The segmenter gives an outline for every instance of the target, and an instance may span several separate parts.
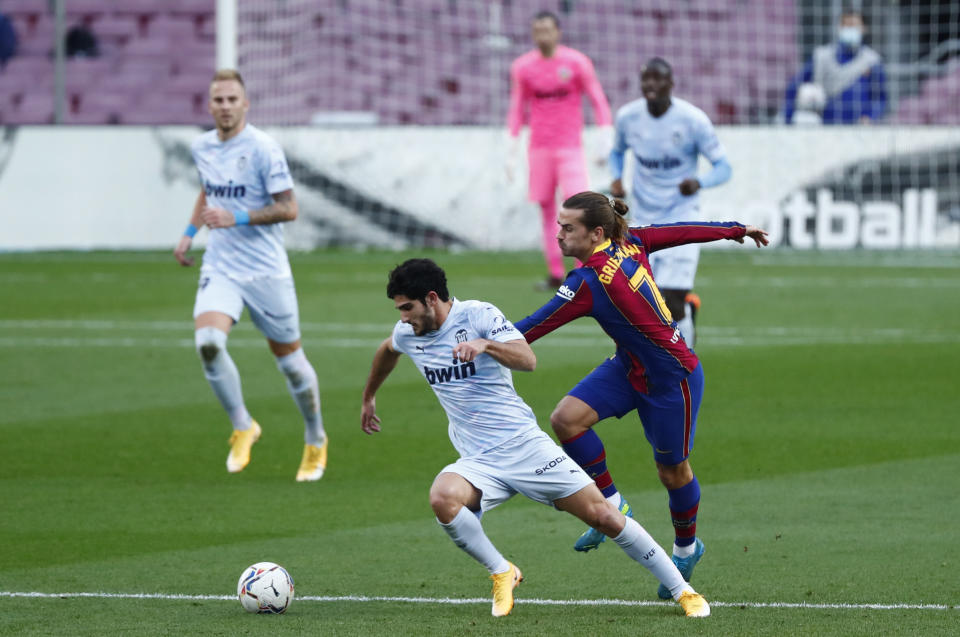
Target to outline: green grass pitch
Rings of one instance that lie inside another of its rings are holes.
[[[236,476],[224,471],[230,425],[205,381],[193,346],[191,312],[198,270],[178,268],[168,253],[0,254],[0,635],[300,635],[603,635],[668,634],[741,635],[956,635],[960,625],[960,253],[827,253],[743,250],[703,253],[697,289],[703,299],[697,349],[706,370],[706,392],[691,460],[703,487],[698,529],[708,548],[693,583],[715,606],[708,620],[687,620],[675,605],[655,604],[656,581],[610,542],[586,556],[571,549],[582,525],[567,515],[517,497],[483,518],[489,536],[527,575],[511,617],[492,619],[487,601],[452,605],[439,600],[488,598],[487,574],[449,541],[432,517],[426,494],[436,472],[455,457],[438,402],[408,360],[403,360],[377,396],[384,432],[369,438],[359,428],[360,395],[373,352],[398,317],[385,293],[386,273],[409,254],[341,251],[293,254],[306,353],[320,376],[324,418],[331,439],[329,473],[317,484],[293,482],[302,447],[302,422],[262,339],[245,316],[231,336],[230,350],[241,371],[248,407],[265,429],[248,468]],[[458,297],[488,299],[519,320],[550,295],[532,290],[544,270],[538,254],[433,253]],[[586,318],[537,342],[538,370],[514,375],[517,387],[547,429],[550,410],[569,388],[613,350],[610,341]],[[673,540],[666,501],[637,419],[599,423],[613,477],[648,530],[665,547]],[[282,563],[296,579],[298,598],[285,616],[248,616],[231,596],[243,567],[262,559]],[[18,597],[25,592],[153,594],[158,597]],[[642,602],[634,605],[584,605],[571,602],[603,599]]]

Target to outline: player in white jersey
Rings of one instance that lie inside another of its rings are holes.
[[[611,194],[616,197],[626,196],[622,180],[625,152],[631,149],[635,160],[635,171],[632,182],[630,226],[637,226],[701,220],[698,190],[723,184],[730,179],[732,170],[710,120],[703,111],[687,101],[672,96],[673,79],[671,66],[661,58],[652,58],[641,70],[641,89],[644,97],[624,105],[616,114],[614,147],[610,156],[612,176]],[[689,347],[694,345],[694,320],[700,299],[692,292],[700,251],[700,244],[688,244],[649,254],[652,272],[672,316],[676,320]],[[704,175],[697,176],[698,155],[706,156],[713,168]]]
[[[513,590],[523,578],[520,569],[505,559],[485,534],[480,521],[482,514],[518,493],[572,514],[614,539],[629,556],[650,570],[671,593],[689,617],[709,616],[709,604],[689,586],[666,553],[633,518],[628,518],[605,499],[592,480],[539,427],[533,413],[515,391],[510,370],[533,371],[537,362],[534,354],[522,335],[495,306],[478,301],[459,301],[448,294],[445,272],[430,259],[410,259],[391,271],[387,291],[401,317],[391,336],[382,342],[375,354],[362,398],[361,425],[366,434],[378,433],[381,421],[376,412],[375,394],[403,354],[409,355],[438,398],[447,415],[449,437],[461,458],[441,470],[430,489],[430,503],[439,524],[456,544],[488,570],[493,581],[493,616],[507,616],[513,608]]]
[[[305,445],[296,481],[314,481],[322,478],[327,462],[327,437],[322,423],[317,375],[301,348],[298,306],[289,262],[284,248],[282,223],[296,218],[298,211],[292,180],[283,151],[275,141],[245,121],[249,105],[241,75],[233,70],[217,71],[210,85],[209,111],[214,117],[216,128],[200,136],[191,147],[202,185],[189,223],[173,254],[183,267],[194,263],[186,254],[199,227],[206,225],[210,230],[194,307],[195,341],[205,375],[232,422],[231,449],[226,462],[229,472],[239,472],[249,463],[251,447],[261,435],[261,426],[251,418],[243,400],[239,373],[226,348],[228,334],[246,306],[255,325],[265,337],[305,422]]]

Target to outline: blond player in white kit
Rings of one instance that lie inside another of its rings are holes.
[[[296,219],[298,212],[291,176],[282,149],[274,140],[245,121],[249,105],[242,78],[236,70],[217,70],[209,88],[209,109],[217,126],[196,139],[191,148],[202,186],[187,227],[173,254],[182,266],[190,266],[195,261],[186,254],[198,229],[205,225],[210,229],[194,309],[196,347],[208,382],[229,416],[233,429],[226,466],[230,473],[240,472],[249,464],[251,448],[263,432],[244,404],[238,370],[227,350],[228,334],[246,306],[254,324],[265,337],[305,422],[304,449],[296,481],[317,481],[326,469],[328,443],[320,412],[320,399],[317,376],[301,347],[298,305],[290,265],[283,244],[282,223]]]
[[[668,555],[633,518],[628,518],[606,500],[590,477],[538,426],[534,413],[515,391],[510,370],[533,371],[537,358],[519,331],[491,304],[473,300],[459,301],[448,294],[445,272],[430,259],[409,259],[391,272],[386,292],[401,315],[390,337],[384,340],[375,353],[362,398],[361,427],[366,434],[379,433],[381,420],[376,413],[376,392],[395,367],[401,354],[407,354],[432,388],[448,418],[448,436],[461,458],[441,469],[430,490],[430,503],[439,524],[456,545],[487,569],[493,582],[492,615],[507,616],[514,606],[513,590],[524,578],[519,568],[505,558],[485,535],[480,516],[518,493],[573,515],[612,538],[634,560],[645,567],[667,588],[689,617],[709,616],[709,603],[686,582]]]

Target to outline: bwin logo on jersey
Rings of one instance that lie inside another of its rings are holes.
[[[680,166],[682,162],[680,159],[666,155],[661,158],[648,158],[636,155],[637,161],[643,166],[648,169],[655,170],[659,169],[666,170],[674,169]]]
[[[566,285],[562,285],[555,294],[567,300],[572,300],[576,293]]]
[[[425,365],[423,369],[425,377],[430,385],[441,384],[455,380],[467,379],[477,373],[474,362],[471,361],[445,368],[430,368]]]
[[[235,184],[232,180],[226,185],[215,184],[208,182],[204,183],[206,195],[225,198],[241,198],[245,196],[246,192],[245,184]]]

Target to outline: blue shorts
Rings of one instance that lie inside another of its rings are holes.
[[[596,411],[600,421],[613,416],[621,418],[635,408],[641,420],[646,438],[653,448],[655,461],[667,465],[676,465],[685,460],[693,448],[697,414],[703,397],[704,377],[702,365],[698,364],[688,377],[650,394],[637,392],[630,383],[628,376],[629,367],[615,357],[605,361],[576,385],[568,394],[581,400]]]

